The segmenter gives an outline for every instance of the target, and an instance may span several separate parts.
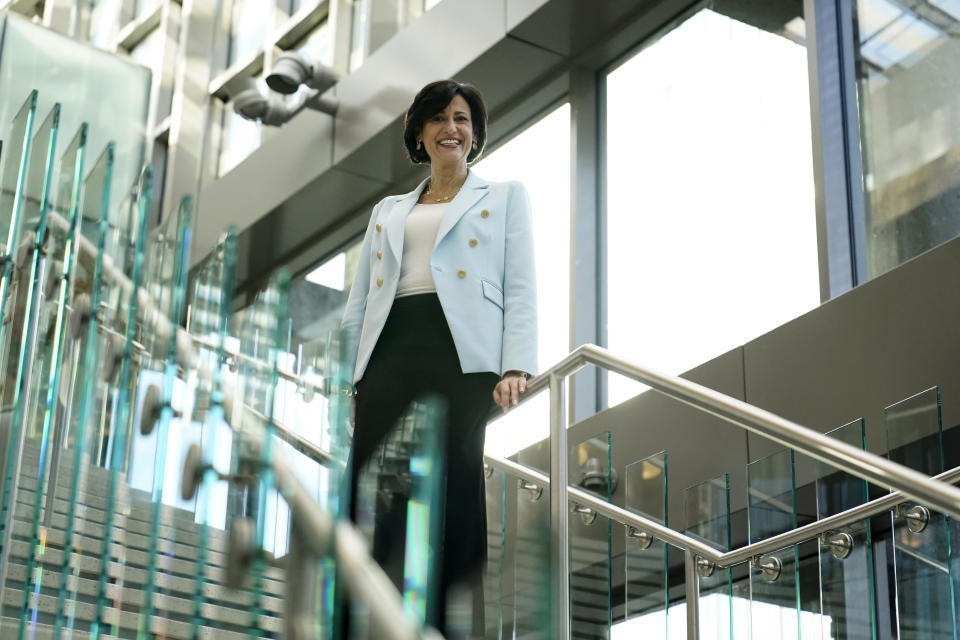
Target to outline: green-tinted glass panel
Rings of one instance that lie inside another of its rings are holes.
[[[730,550],[732,542],[730,511],[730,489],[729,474],[722,475],[687,488],[684,493],[687,526],[686,533],[722,551]],[[700,637],[721,640],[731,640],[748,628],[744,619],[737,620],[735,633],[733,610],[733,582],[732,569],[716,569],[711,576],[700,578]]]
[[[89,280],[82,284],[80,268],[73,285],[77,295],[68,318],[68,365],[62,401],[64,405],[64,463],[58,471],[67,480],[64,501],[54,501],[52,512],[48,517],[49,527],[64,530],[57,581],[55,635],[76,630],[88,631],[93,620],[93,606],[77,604],[95,602],[99,585],[96,576],[101,567],[99,555],[102,547],[91,542],[102,539],[105,531],[102,498],[105,488],[105,473],[89,466],[99,453],[99,441],[93,437],[97,432],[98,405],[103,399],[103,379],[99,372],[103,362],[97,324],[90,316],[91,310],[99,307],[104,276],[104,261],[109,230],[108,215],[115,147],[111,144],[101,154],[85,180],[80,215],[89,225],[98,224],[99,232],[91,253],[76,251],[76,265],[82,265],[93,259],[88,271]],[[56,562],[56,556],[51,552],[50,563]]]
[[[30,437],[39,434],[38,438],[28,441],[28,449],[24,453],[24,461],[35,462],[36,474],[30,473],[26,476],[32,482],[39,478],[47,493],[34,493],[30,535],[30,554],[26,574],[32,581],[29,597],[25,592],[20,614],[20,627],[33,629],[38,621],[50,621],[41,609],[41,593],[53,591],[58,584],[59,558],[50,558],[47,549],[62,542],[63,530],[51,527],[56,501],[62,499],[67,480],[61,472],[61,458],[64,442],[66,405],[61,387],[64,372],[69,372],[70,361],[67,355],[67,315],[74,302],[68,297],[72,273],[71,224],[77,217],[86,141],[86,126],[81,126],[58,161],[54,186],[55,194],[48,205],[45,216],[49,222],[45,234],[44,278],[37,294],[37,319],[38,333],[33,357],[34,381],[27,390],[25,423]]]
[[[227,484],[219,480],[214,469],[229,470],[234,438],[224,419],[224,375],[227,371],[225,349],[230,315],[236,264],[236,233],[229,229],[216,246],[211,256],[199,269],[191,297],[189,323],[191,333],[196,339],[198,366],[208,368],[213,375],[200,377],[197,384],[194,419],[201,423],[200,442],[205,470],[197,493],[196,510],[197,533],[193,538],[197,549],[197,560],[193,568],[193,601],[191,607],[191,637],[196,637],[212,628],[244,632],[247,621],[234,613],[224,620],[225,609],[217,604],[241,608],[249,607],[250,593],[227,589],[222,571],[214,570],[208,564],[222,564],[227,537],[225,530],[227,519]]]
[[[797,527],[796,494],[793,450],[784,450],[747,465],[749,542],[753,543]],[[755,640],[784,640],[800,638],[800,595],[798,577],[799,553],[795,546],[766,555],[760,562],[775,558],[780,564],[779,576],[774,580],[767,579],[759,566],[752,567],[750,572],[752,636]]]
[[[591,512],[569,514],[569,559],[571,606],[570,630],[574,637],[587,638],[608,638],[612,619],[612,550],[611,545],[612,525],[610,520]],[[616,481],[611,464],[611,437],[608,431],[569,446],[568,467],[570,482],[610,502]]]
[[[626,547],[625,559],[626,573],[625,611],[627,619],[640,616],[645,618],[644,627],[653,638],[667,638],[668,575],[669,547],[661,541],[654,541],[648,547],[642,538],[638,538],[628,528],[625,541]],[[628,510],[655,520],[665,525],[669,524],[667,504],[667,451],[663,451],[626,465],[624,476],[625,488],[625,505]]]
[[[897,624],[900,640],[926,638],[956,638],[957,629],[950,561],[951,544],[949,524],[943,515],[932,511],[923,531],[913,532],[906,517],[893,514],[893,541],[896,575]],[[928,475],[942,473],[944,464],[939,387],[934,387],[885,408],[888,455],[891,460]],[[900,511],[907,512],[916,504],[907,502]]]
[[[25,631],[27,602],[39,547],[38,533],[42,488],[48,462],[48,437],[41,438],[30,422],[34,412],[29,401],[40,379],[34,366],[39,340],[40,299],[45,262],[37,244],[37,231],[42,232],[51,193],[59,120],[59,105],[55,105],[35,132],[31,146],[33,153],[28,162],[27,182],[24,187],[25,203],[21,217],[26,219],[22,226],[30,230],[17,241],[12,262],[11,285],[6,291],[7,295],[0,367],[3,374],[2,408],[9,416],[9,435],[3,484],[2,558],[0,562],[0,579],[6,595],[0,613],[21,622],[21,633]],[[18,522],[17,511],[21,503],[31,515]]]
[[[253,475],[257,480],[253,486],[230,485],[227,519],[233,527],[240,518],[254,525],[256,549],[279,555],[286,551],[288,534],[283,518],[287,512],[280,506],[272,471],[272,461],[277,440],[274,436],[275,396],[278,380],[278,368],[282,351],[286,346],[288,274],[280,272],[273,276],[266,289],[258,294],[254,304],[236,318],[240,325],[240,346],[237,364],[237,394],[234,399],[234,417],[239,413],[244,425],[253,424],[267,432],[262,445],[257,447],[246,430],[237,433],[232,450],[232,470],[234,474]],[[269,609],[268,598],[282,596],[278,582],[283,574],[268,566],[262,552],[253,561],[249,579],[249,618],[245,622],[248,634],[280,630],[282,623]]]
[[[179,364],[175,337],[170,331],[179,326],[185,303],[192,203],[192,198],[187,196],[182,199],[176,214],[168,217],[152,239],[145,285],[153,308],[145,311],[145,322],[165,323],[165,332],[150,326],[144,326],[144,344],[148,354],[141,366],[138,389],[139,410],[134,422],[141,425],[139,434],[134,430],[129,479],[134,490],[131,494],[131,514],[140,513],[149,525],[149,535],[141,539],[128,538],[128,549],[146,553],[143,603],[137,630],[144,634],[156,615],[154,626],[162,634],[174,635],[173,627],[180,611],[179,603],[193,596],[193,583],[178,578],[184,572],[180,564],[196,559],[197,551],[192,537],[195,532],[193,511],[178,498],[175,485],[180,478],[184,440],[191,435],[191,425],[173,414],[182,414],[185,405],[183,383],[178,377]],[[182,542],[178,533],[185,532]]]
[[[824,637],[839,640],[871,640],[877,637],[871,528],[869,518],[829,533],[820,540],[819,554]],[[868,500],[868,485],[866,481],[841,470],[820,463],[816,476],[817,519],[822,519],[862,504]],[[861,419],[828,432],[827,436],[865,450],[865,422]],[[830,546],[849,543],[853,545],[847,556],[843,557],[842,547]]]
[[[37,91],[32,91],[18,111],[4,137],[3,156],[3,167],[0,173],[0,241],[4,242],[4,253],[8,253],[8,248],[15,245],[19,229],[18,221],[23,204],[23,198],[37,102]]]
[[[413,436],[410,449],[403,451],[395,450],[392,454],[406,457],[406,473],[400,472],[401,482],[409,483],[406,505],[405,554],[403,560],[403,591],[404,605],[408,614],[421,622],[434,627],[439,627],[440,571],[442,567],[443,555],[442,525],[444,516],[445,466],[445,432],[446,404],[440,397],[426,397],[412,405],[408,420],[412,422],[411,429]],[[451,635],[470,635],[472,627],[472,607],[454,606],[451,619],[446,620]],[[472,594],[451,593],[446,596],[454,599],[466,596],[472,605]]]
[[[148,165],[142,172],[135,199],[136,219],[126,227],[133,235],[134,242],[127,252],[130,259],[123,262],[129,269],[130,290],[118,286],[115,298],[118,307],[116,331],[122,326],[122,336],[108,352],[103,366],[111,367],[111,359],[118,371],[111,377],[110,393],[111,411],[109,422],[103,425],[106,432],[106,451],[103,458],[108,474],[104,520],[105,528],[101,552],[95,618],[90,630],[94,635],[105,633],[120,635],[120,629],[131,625],[130,617],[123,614],[123,608],[142,607],[142,583],[139,589],[108,590],[111,569],[124,572],[128,566],[135,566],[127,548],[128,541],[132,544],[134,523],[138,519],[131,506],[131,489],[127,480],[136,393],[135,355],[139,333],[138,318],[141,311],[137,290],[143,284],[145,243],[148,229],[147,223],[152,191],[152,171]],[[114,556],[120,549],[126,552]]]

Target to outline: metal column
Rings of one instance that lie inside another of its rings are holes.
[[[699,575],[697,571],[697,559],[695,554],[686,549],[684,553],[685,559],[685,588],[686,606],[687,640],[699,640]]]
[[[561,375],[551,374],[549,378],[550,398],[550,506],[551,541],[550,555],[551,561],[551,604],[553,608],[551,638],[569,638],[570,599],[569,582],[569,525],[567,509],[568,503],[568,463],[565,390],[565,380]]]

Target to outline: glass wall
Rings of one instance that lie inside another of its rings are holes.
[[[443,0],[354,0],[352,4],[352,27],[349,66],[351,71],[362,65],[365,59],[402,29],[416,20]]]
[[[956,0],[858,0],[856,69],[858,81],[866,211],[866,248],[868,277],[879,275],[924,251],[960,234],[960,44],[960,3]]]
[[[541,371],[558,362],[570,349],[570,168],[570,107],[565,102],[475,165],[473,169],[481,178],[494,181],[518,180],[524,184],[530,196],[534,223],[538,310],[538,347],[539,367]],[[529,404],[491,424],[487,431],[488,447],[497,455],[509,455],[532,443],[542,440],[547,421],[526,421],[524,410],[537,411]]]
[[[769,11],[762,18],[767,31],[705,8],[610,72],[606,79],[606,147],[608,348],[652,368],[678,374],[717,356],[819,305],[818,264],[806,48],[798,42],[796,15],[790,7],[770,3],[781,12]],[[608,401],[611,406],[639,392],[642,386],[611,374]],[[715,7],[737,8],[741,3],[714,3]]]

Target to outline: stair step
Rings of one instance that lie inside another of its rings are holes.
[[[173,559],[171,563],[161,572],[155,573],[155,580],[166,590],[187,595],[193,594],[195,588],[193,563]],[[110,578],[136,584],[146,584],[147,572],[143,565],[132,564],[129,553],[124,564],[112,559],[108,566],[107,574]],[[99,574],[101,567],[101,559],[99,555],[73,552],[70,556],[69,566],[77,573],[95,576]],[[26,564],[30,546],[28,542],[12,540],[9,549],[10,565],[18,564],[22,566]],[[43,554],[42,565],[55,570],[64,566],[64,550],[46,547]],[[263,592],[282,599],[285,594],[285,587],[282,581],[264,577],[262,587]],[[207,566],[202,573],[206,582],[221,586],[225,581],[225,571],[217,567]],[[146,554],[140,554],[141,558]]]
[[[176,640],[190,640],[192,636],[192,625],[188,622],[153,616],[150,623],[150,633],[155,636]],[[104,621],[110,632],[115,625],[122,637],[130,635],[123,630],[136,631],[140,626],[140,613],[110,607],[104,609]],[[67,606],[74,616],[74,626],[82,630],[88,629],[96,614],[96,605],[91,603],[71,601]],[[36,606],[39,615],[43,615],[49,623],[56,614],[57,596],[31,594],[32,606]],[[218,628],[204,627],[199,637],[220,640],[246,640],[249,636],[244,632]],[[4,607],[20,607],[22,603],[22,591],[8,588],[3,590],[2,601]],[[259,637],[268,640],[279,636],[282,625],[277,625],[277,629],[264,629]],[[20,626],[15,623],[9,626],[12,632]]]
[[[206,620],[218,623],[234,623],[249,612],[254,597],[250,591],[234,591],[220,585],[205,584],[203,594],[204,601],[201,605],[201,616]],[[194,613],[193,592],[185,593],[159,591],[154,594],[154,604],[158,615],[171,616],[176,619],[189,620]],[[124,608],[140,611],[144,606],[145,592],[141,585],[131,586],[125,583],[109,582],[106,587],[107,598],[112,604],[123,603]],[[67,588],[71,599],[94,603],[98,592],[97,578],[72,575],[67,578]],[[283,599],[261,595],[260,606],[266,613],[260,626],[266,630],[277,630],[283,609]],[[40,575],[40,593],[55,597],[58,593],[62,576],[60,572],[44,570]],[[22,592],[26,568],[22,565],[11,565],[9,574],[12,582],[8,587]],[[36,590],[35,579],[31,583],[31,590]]]

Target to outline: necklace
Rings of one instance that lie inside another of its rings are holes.
[[[446,196],[437,196],[432,193],[432,180],[427,189],[425,193],[424,192],[424,197],[432,199],[435,203],[439,203],[446,202],[454,198],[458,194],[460,189],[463,183],[451,194]]]

